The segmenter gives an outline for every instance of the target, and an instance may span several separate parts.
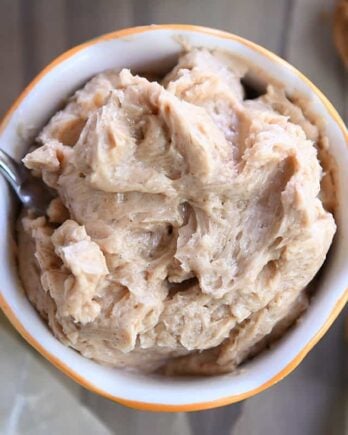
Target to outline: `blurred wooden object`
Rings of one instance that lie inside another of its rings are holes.
[[[334,15],[334,21],[333,26],[334,38],[337,49],[344,63],[346,68],[348,69],[348,0],[341,0],[337,6]]]

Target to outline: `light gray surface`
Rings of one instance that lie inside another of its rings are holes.
[[[342,314],[331,330],[294,373],[273,388],[241,404],[199,413],[156,414],[131,410],[99,397],[82,389],[51,366],[21,340],[4,319],[0,315],[0,434],[54,434],[181,435],[233,434],[238,435],[268,434],[273,435],[319,435],[348,433],[345,425],[347,402],[345,378],[346,350],[343,337],[344,314]],[[224,29],[244,36],[282,55],[309,76],[330,98],[342,115],[348,115],[348,79],[336,55],[331,39],[331,13],[334,2],[330,0],[219,0],[146,0],[140,1],[114,0],[0,0],[0,47],[1,57],[0,80],[0,114],[2,114],[24,86],[43,66],[68,47],[100,34],[122,27],[144,24],[173,22],[199,24]]]

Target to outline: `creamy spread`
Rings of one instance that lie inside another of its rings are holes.
[[[323,263],[336,229],[332,214],[325,210],[320,198],[323,172],[317,153],[318,128],[306,118],[302,110],[288,99],[283,90],[268,85],[266,93],[252,100],[245,97],[241,80],[247,69],[226,54],[194,48],[180,57],[177,65],[161,82],[151,81],[125,70],[99,73],[71,98],[65,108],[54,115],[38,137],[38,147],[24,157],[24,164],[58,193],[48,207],[47,216],[35,217],[32,212],[24,212],[19,223],[19,271],[28,296],[58,339],[87,357],[108,365],[154,371],[160,369],[169,374],[212,374],[230,371],[261,348],[270,334],[285,330],[307,306],[306,288]]]

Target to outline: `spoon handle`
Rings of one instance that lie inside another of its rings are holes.
[[[0,149],[0,172],[6,179],[12,187],[19,199],[25,207],[31,208],[39,214],[41,215],[45,215],[48,204],[53,197],[53,192],[45,185],[41,179],[32,176],[29,170],[26,169],[22,163],[18,163],[4,151]]]
[[[24,171],[21,170],[21,166],[11,157],[7,153],[0,149],[0,171],[7,180],[11,185],[18,195],[19,194],[20,188],[24,181]]]

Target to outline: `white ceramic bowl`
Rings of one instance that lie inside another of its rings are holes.
[[[308,100],[309,109],[327,122],[325,127],[338,167],[338,199],[339,205],[336,217],[338,230],[333,249],[310,306],[300,322],[283,337],[270,351],[266,351],[244,365],[244,369],[236,373],[216,377],[170,378],[132,373],[122,370],[107,368],[83,357],[78,353],[57,341],[26,298],[17,276],[14,253],[14,212],[13,201],[6,183],[0,178],[0,305],[9,319],[26,340],[51,362],[82,385],[104,396],[135,408],[166,411],[190,411],[220,406],[247,398],[267,388],[290,373],[325,333],[347,301],[348,273],[347,247],[348,233],[348,201],[345,189],[348,184],[348,137],[344,124],[333,107],[315,86],[299,72],[283,60],[261,47],[239,37],[224,32],[200,27],[177,25],[132,28],[102,36],[66,52],[55,60],[39,74],[16,101],[3,121],[0,134],[0,146],[16,157],[22,156],[29,145],[31,138],[45,123],[65,98],[92,76],[101,71],[110,68],[131,67],[134,71],[153,70],[165,71],[175,60],[181,50],[177,37],[182,36],[193,46],[220,48],[247,59],[269,75],[284,83],[289,94],[301,94]]]

